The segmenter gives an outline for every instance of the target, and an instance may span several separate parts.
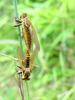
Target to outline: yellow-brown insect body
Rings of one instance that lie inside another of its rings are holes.
[[[32,42],[31,36],[29,28],[25,26],[25,31],[23,31],[23,34],[26,45],[29,50],[31,50],[31,46]]]
[[[29,50],[26,51],[25,62],[25,68],[29,68],[30,64],[30,54]]]
[[[22,22],[22,31],[23,35],[27,48],[27,49],[31,50],[32,40],[31,36],[32,37],[31,35],[30,28],[31,23],[30,25],[30,21],[29,21],[26,13],[25,13],[23,14],[22,14],[20,18]]]
[[[31,71],[30,68],[30,53],[28,49],[26,52],[26,54],[24,60],[22,62],[22,68],[21,66],[22,70],[22,75],[23,73],[22,79],[25,80],[29,80],[30,72]]]

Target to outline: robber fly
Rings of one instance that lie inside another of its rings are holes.
[[[16,18],[17,25],[15,26],[17,26],[21,25],[22,27],[22,35],[26,44],[27,48],[27,49],[31,50],[32,38],[31,34],[30,29],[31,24],[30,21],[29,21],[26,13],[25,13],[20,16],[20,20],[17,20]]]
[[[28,50],[31,50],[31,48],[34,42],[35,46],[35,48],[38,52],[40,49],[40,47],[39,42],[37,37],[36,32],[32,24],[28,18],[27,13],[23,13],[20,17],[20,19],[16,19],[16,23],[18,24],[14,25],[16,26],[14,27],[21,26],[22,30],[22,35],[26,44]]]
[[[18,66],[19,70],[18,69],[18,74],[21,74],[22,76],[22,80],[29,80],[30,78],[29,79],[31,70],[30,67],[30,54],[28,49],[26,52],[25,57],[22,57],[22,53],[19,47],[18,49],[18,57],[20,62],[21,62],[20,66]]]

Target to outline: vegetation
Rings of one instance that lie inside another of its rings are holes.
[[[31,76],[31,80],[28,82],[29,88],[29,92],[30,100],[74,100],[75,98],[75,94],[74,96],[75,90],[75,1],[73,0],[25,0],[17,0],[18,2],[18,11],[20,16],[23,12],[27,12],[27,13],[29,17],[36,29],[40,42],[40,51],[38,56],[36,56],[36,63],[38,67],[34,69]],[[13,0],[0,0],[0,100],[21,100],[21,98],[18,86],[16,74],[16,66],[18,62],[13,59],[17,57],[18,34],[18,33],[17,29],[13,27],[14,23],[15,16],[14,9]],[[27,99],[26,85],[24,81],[24,93]]]

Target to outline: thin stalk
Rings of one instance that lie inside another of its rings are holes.
[[[22,99],[23,100],[24,100],[24,95],[23,86],[23,82],[21,78],[21,74],[20,73],[18,77],[19,79],[18,85],[19,87]]]
[[[26,88],[28,100],[30,100],[29,89],[28,82],[26,80],[25,84],[26,82]]]
[[[20,26],[16,27],[18,28],[18,38],[21,49],[22,53],[23,56],[23,49],[22,42],[21,33]],[[16,18],[19,19],[18,15],[17,4],[17,0],[14,0],[15,13]]]
[[[16,27],[18,28],[18,38],[20,46],[22,53],[23,56],[23,51],[22,40],[21,35],[20,26]],[[24,100],[24,92],[22,86],[23,88],[22,84],[23,85],[21,82],[21,75],[19,73],[19,87],[22,99],[23,100]],[[17,0],[14,0],[15,13],[16,18],[19,19],[18,15],[17,4]]]
[[[18,37],[20,46],[22,53],[23,56],[23,48],[21,35],[20,26],[18,26]],[[17,0],[14,0],[15,13],[17,19],[19,19],[18,15],[17,4]],[[30,100],[29,97],[29,89],[27,81],[25,81],[26,83],[26,87],[28,100]],[[21,85],[20,88],[20,89],[22,100],[24,100],[24,94],[21,90],[23,89]],[[19,80],[21,78],[19,75]]]
[[[4,56],[12,60],[16,61],[20,60],[14,57],[1,52],[0,51],[0,55],[3,56]]]

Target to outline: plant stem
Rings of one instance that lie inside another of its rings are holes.
[[[22,57],[23,55],[23,48],[21,35],[20,26],[18,26],[18,37],[20,46],[22,53]],[[14,0],[15,12],[16,18],[19,19],[18,15],[17,4],[17,0]],[[30,100],[29,97],[29,89],[27,81],[25,81],[26,83],[26,88],[28,100]],[[22,99],[23,100],[24,100],[24,94],[22,89],[23,89],[21,85],[20,87],[20,91]],[[21,78],[19,75],[19,80]]]
[[[18,38],[20,47],[22,52],[22,57],[23,55],[23,51],[22,40],[21,35],[20,26],[16,27],[18,28]],[[24,100],[24,95],[23,88],[22,84],[23,86],[21,76],[19,73],[19,87],[22,99],[23,100]],[[15,13],[16,18],[19,19],[18,16],[17,4],[17,0],[14,0]]]
[[[28,100],[30,100],[29,89],[28,82],[26,80],[25,84],[26,82],[26,88]]]
[[[16,27],[18,28],[18,38],[20,46],[22,53],[23,56],[23,49],[22,42],[21,33],[20,26]],[[18,15],[17,4],[17,0],[14,0],[15,11],[15,15],[17,19],[19,19]]]

